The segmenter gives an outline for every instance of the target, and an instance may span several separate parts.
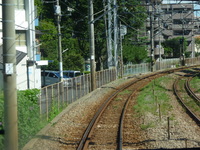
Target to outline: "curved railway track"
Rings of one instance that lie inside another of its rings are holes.
[[[165,72],[166,73],[153,74],[139,78],[122,88],[118,90],[111,96],[105,102],[100,108],[97,112],[92,120],[88,126],[81,140],[77,149],[77,150],[88,149],[89,146],[92,149],[98,148],[98,145],[102,147],[103,146],[107,148],[105,149],[122,149],[123,137],[123,122],[127,106],[128,106],[129,101],[131,98],[135,93],[137,91],[142,87],[144,86],[152,80],[158,77],[162,76],[167,73]],[[120,106],[122,107],[114,109],[115,105],[116,107]],[[125,94],[122,93],[125,92]],[[94,134],[95,131],[95,136]],[[101,139],[100,141],[98,140]]]
[[[190,85],[191,84],[189,84],[193,77],[190,77],[187,81],[186,79],[185,86],[187,91],[189,95],[191,95],[196,101],[199,106],[200,104],[200,99],[191,88]]]
[[[174,94],[175,94],[182,105],[186,110],[186,111],[197,124],[198,125],[200,126],[200,113],[199,111],[197,111],[200,110],[198,107],[198,109],[198,110],[196,110],[194,110],[191,106],[190,107],[188,103],[192,101],[195,101],[198,106],[199,108],[199,101],[200,103],[199,98],[200,97],[196,96],[196,95],[192,90],[189,84],[189,82],[192,78],[190,77],[184,81],[185,83],[184,82],[184,87],[186,92],[184,92],[184,93],[188,93],[189,96],[191,96],[191,98],[186,98],[186,96],[183,96],[183,93],[180,87],[179,82],[181,82],[181,80],[185,77],[181,77],[176,80],[175,81],[173,86]]]
[[[77,150],[94,149],[99,149],[99,147],[103,147],[107,149],[117,149],[121,150],[123,146],[123,124],[124,118],[126,111],[126,109],[132,96],[142,87],[152,80],[166,74],[169,74],[182,69],[178,68],[180,69],[175,69],[173,70],[160,72],[149,75],[144,76],[140,78],[134,80],[129,84],[118,90],[112,95],[104,102],[96,113],[85,131],[85,132],[82,138],[79,143]],[[126,99],[123,95],[123,98],[120,98],[120,92],[127,90],[131,93],[127,94],[126,95]],[[122,106],[115,112],[111,108],[117,106]],[[177,84],[174,84],[174,89],[176,89],[175,86]],[[116,99],[120,99],[119,101]]]

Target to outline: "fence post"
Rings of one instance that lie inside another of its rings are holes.
[[[48,121],[48,116],[49,118],[48,113],[48,93],[47,88],[45,88],[46,94],[45,92],[46,96],[45,98],[46,102],[46,111],[47,119]]]

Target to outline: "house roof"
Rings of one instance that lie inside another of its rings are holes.
[[[16,64],[17,64],[28,54],[23,52],[22,52],[18,50],[16,50]],[[3,64],[3,55],[2,57],[3,51],[3,47],[1,44],[0,49],[0,64]]]

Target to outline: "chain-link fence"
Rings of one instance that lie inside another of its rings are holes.
[[[43,114],[48,120],[50,116],[51,118],[52,112],[61,110],[64,108],[69,104],[82,97],[90,92],[91,92],[91,85],[90,74],[86,74],[86,75],[79,76],[74,78],[69,78],[68,80],[47,86],[46,86],[41,89],[41,93],[39,101],[40,107],[40,114]],[[97,88],[98,88],[112,81],[116,80],[116,70],[114,69],[108,69],[102,71],[96,72],[96,84]]]
[[[57,110],[61,110],[67,106],[68,104],[72,103],[78,99],[91,92],[91,85],[90,74],[86,74],[78,77],[68,79],[68,80],[54,84],[44,87],[41,89],[41,93],[39,101],[40,107],[40,113],[44,115],[48,119],[51,115],[53,111]],[[151,68],[151,67],[150,63],[144,63],[140,64],[128,64],[123,66],[123,69],[119,69],[117,72],[116,69],[107,69],[102,71],[96,72],[96,84],[97,88],[101,87],[101,86],[113,81],[117,79],[118,75],[121,76],[121,75],[126,76],[137,74],[146,73],[150,72]],[[181,63],[180,59],[167,59],[169,60],[164,60],[160,62],[155,62],[153,69],[155,71],[171,68],[179,67]],[[185,59],[185,65],[189,65],[200,64],[200,58],[192,58],[188,59]]]

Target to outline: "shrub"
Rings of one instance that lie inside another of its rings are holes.
[[[36,89],[27,89],[29,90],[19,91],[17,93],[18,113],[18,128],[19,146],[20,150],[29,140],[33,138],[38,131],[44,126],[46,122],[42,122],[40,118],[38,100],[38,95],[40,94],[40,90]],[[4,102],[3,93],[1,90],[0,97],[0,122],[4,120],[4,113],[3,115],[4,109]],[[0,149],[4,149],[3,148],[4,143],[2,142],[1,141],[3,141],[3,137],[1,134],[0,136]]]

